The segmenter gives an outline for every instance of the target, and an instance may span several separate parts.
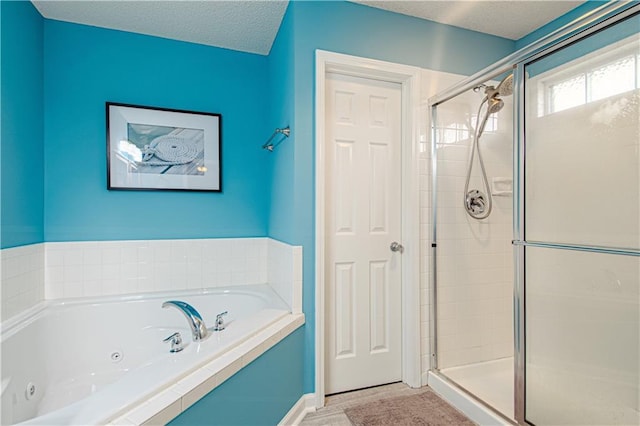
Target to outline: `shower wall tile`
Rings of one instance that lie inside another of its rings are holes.
[[[512,196],[495,196],[492,214],[487,220],[479,221],[469,218],[462,206],[470,142],[468,137],[437,146],[438,164],[437,206],[438,234],[437,260],[438,280],[438,355],[439,369],[513,356],[512,325],[512,307],[513,257],[511,244],[512,234]],[[486,168],[490,180],[494,177],[510,177],[512,173],[512,142],[509,108],[504,108],[499,117],[499,126],[497,132],[486,132],[481,139]],[[463,116],[458,111],[475,111],[478,100],[476,94],[470,93],[456,98],[451,111],[443,111],[449,125]],[[470,188],[477,187],[481,179],[477,163],[472,173]],[[444,103],[440,106],[446,109],[448,105]]]
[[[35,305],[44,299],[44,244],[34,244],[0,250],[1,300],[1,319],[4,320]]]
[[[422,70],[421,81],[421,96],[422,102],[420,108],[420,130],[417,144],[419,181],[420,247],[420,288],[421,336],[421,351],[422,383],[426,384],[427,373],[431,366],[430,331],[430,313],[432,309],[432,302],[429,298],[431,274],[432,208],[431,125],[430,120],[431,114],[428,105],[428,99],[439,92],[453,85],[465,77],[464,76],[428,70]]]

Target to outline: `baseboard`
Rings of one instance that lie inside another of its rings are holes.
[[[295,426],[299,425],[307,413],[314,412],[316,411],[315,404],[315,394],[310,393],[308,394],[304,394],[293,406],[289,411],[278,424],[278,426]]]

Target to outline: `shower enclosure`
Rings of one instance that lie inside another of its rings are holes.
[[[608,4],[431,99],[432,147],[432,331],[431,335],[432,373],[512,422],[537,425],[640,424],[640,6],[637,2]]]

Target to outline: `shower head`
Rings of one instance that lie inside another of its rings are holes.
[[[485,126],[490,115],[496,113],[501,110],[504,106],[504,101],[495,95],[495,97],[485,98],[481,104],[480,108],[484,105],[485,101],[487,104],[486,111],[476,131],[476,133],[478,139],[482,134],[484,132]],[[479,109],[478,114],[481,114]]]
[[[509,96],[513,94],[513,74],[510,74],[500,82],[497,87],[491,85],[489,86],[482,85],[474,87],[474,92],[478,88],[484,87],[485,93],[487,99],[491,99],[496,98],[500,96]]]
[[[509,96],[513,94],[513,74],[510,74],[500,82],[496,89],[497,93],[501,96]]]
[[[502,109],[504,105],[504,101],[501,99],[497,97],[493,97],[488,100],[487,109],[487,115],[491,114],[496,113]]]

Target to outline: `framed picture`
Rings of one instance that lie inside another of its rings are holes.
[[[107,186],[109,190],[178,190],[201,191],[221,191],[221,114],[157,108],[106,102],[107,122]]]

